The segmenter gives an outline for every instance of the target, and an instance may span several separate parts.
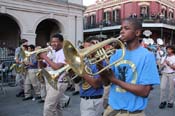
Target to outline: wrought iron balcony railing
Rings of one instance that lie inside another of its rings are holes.
[[[162,18],[154,17],[156,16],[152,16],[150,17],[143,17],[145,18],[141,17],[137,17],[138,19],[142,21],[142,23],[162,23],[170,25],[175,25],[175,19]],[[102,27],[106,27],[120,25],[121,24],[121,20],[113,21],[107,20],[109,21],[103,21],[99,23],[90,24],[86,23],[88,24],[84,24],[84,30],[98,28],[100,28],[100,25],[102,25]]]

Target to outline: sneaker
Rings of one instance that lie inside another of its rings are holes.
[[[42,98],[39,96],[34,98],[36,99],[34,100],[38,100]]]
[[[17,95],[16,93],[16,97],[23,97],[24,95],[24,91],[19,92]]]
[[[34,98],[32,96],[30,97],[23,98],[23,101],[29,100]]]
[[[165,108],[166,104],[166,102],[161,102],[159,106],[160,110],[161,109]]]
[[[35,96],[33,99],[32,97],[32,101],[35,101],[36,100]]]
[[[45,101],[41,99],[41,100],[38,101],[38,103],[44,103]]]
[[[79,93],[79,91],[76,91],[72,93],[73,96],[76,95],[80,94]]]
[[[168,103],[167,107],[169,108],[173,108],[173,103]]]

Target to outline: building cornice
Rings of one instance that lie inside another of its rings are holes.
[[[131,2],[153,2],[151,1],[157,2],[168,7],[172,9],[175,9],[175,2],[174,2],[167,0],[129,0],[125,1],[121,0],[110,0],[112,1],[107,1],[99,2],[96,4],[95,4],[88,6],[85,12],[86,13],[94,11],[96,11],[103,8],[104,9],[112,7],[123,4]]]
[[[79,16],[81,16],[83,12],[85,9],[85,7],[80,5],[72,4],[74,3],[62,4],[57,4],[59,3],[53,4],[56,2],[51,2],[47,4],[47,2],[46,1],[42,1],[42,2],[38,0],[9,0],[7,1],[1,0],[0,4],[1,6],[5,6],[7,10],[8,9],[20,11],[36,12],[37,13],[49,14],[51,13],[58,14],[62,16],[68,16],[68,14],[70,15],[74,13],[74,12]]]
[[[63,6],[67,5],[71,8],[81,10],[85,10],[86,7],[82,5],[68,2],[61,2],[60,0],[60,2],[53,0],[43,1],[45,0],[16,0],[19,1],[25,1],[29,2],[27,1],[41,4],[44,4],[54,6],[61,6],[59,5]]]

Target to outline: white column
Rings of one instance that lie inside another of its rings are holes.
[[[2,13],[6,13],[6,7],[5,6],[1,6],[0,9],[1,14]]]
[[[35,45],[36,43],[35,44],[36,34],[34,33],[22,33],[21,36],[22,39],[27,39],[28,40],[28,44],[32,44]]]

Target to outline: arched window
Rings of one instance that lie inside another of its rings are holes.
[[[161,13],[161,15],[164,17],[162,18],[167,18],[167,10],[165,6],[162,6]]]
[[[149,6],[143,5],[145,6],[140,6],[140,16],[144,18],[150,17],[149,16]]]
[[[171,19],[175,18],[174,17],[173,10],[169,10],[168,18]]]
[[[93,25],[96,23],[96,15],[94,14],[90,16],[90,24]]]
[[[106,25],[110,25],[111,23],[111,11],[105,11],[103,15],[103,24]]]
[[[120,17],[120,9],[114,9],[112,13],[112,21],[115,22],[119,21]]]

